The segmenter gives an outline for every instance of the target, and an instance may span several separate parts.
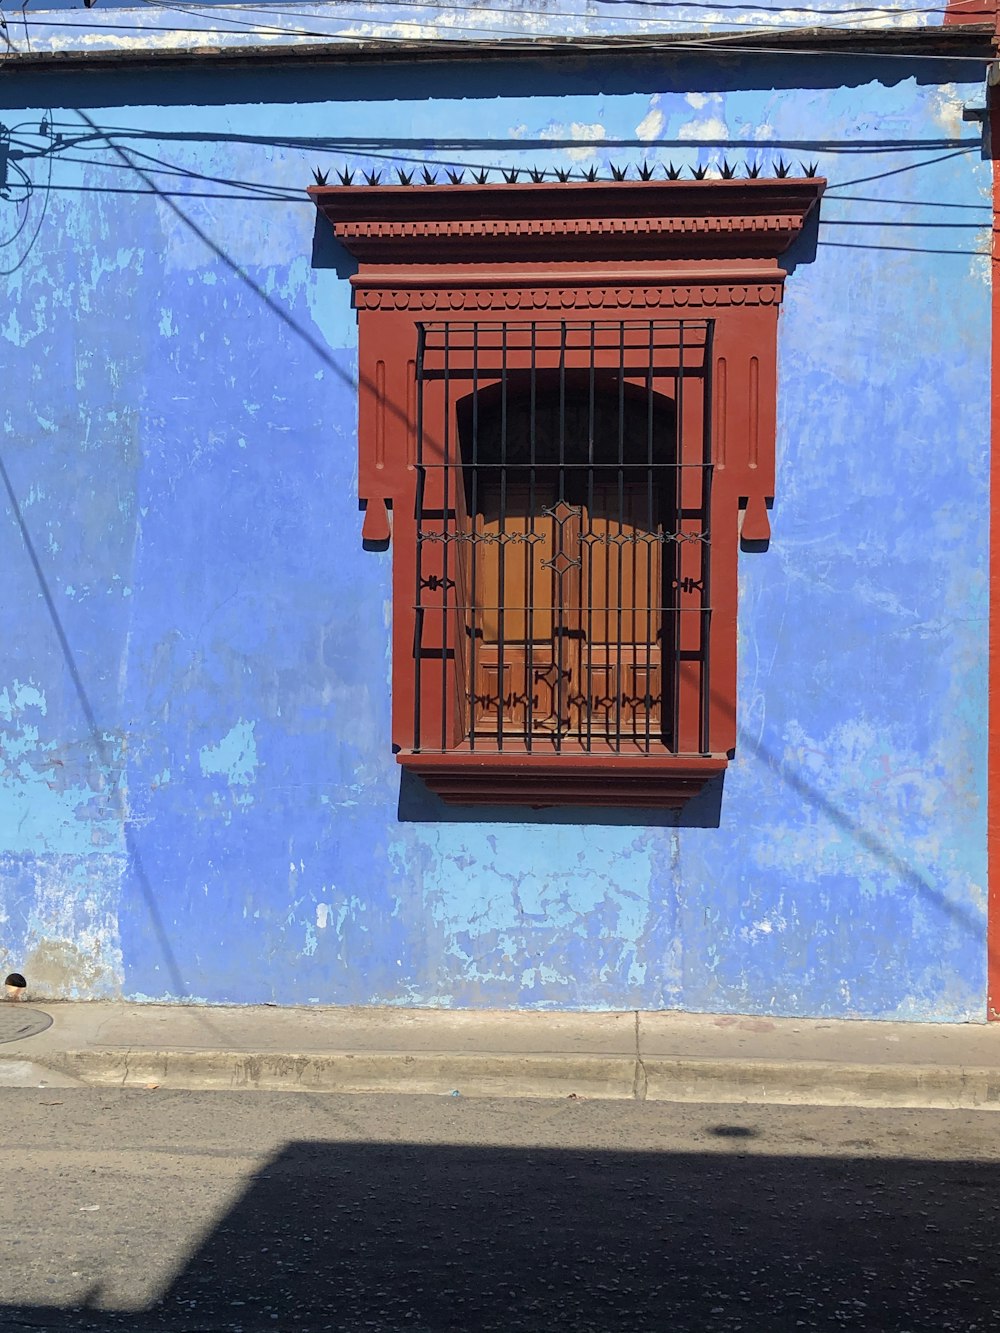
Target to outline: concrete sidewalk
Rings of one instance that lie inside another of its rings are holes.
[[[41,1002],[34,1004],[0,1004],[0,1086],[91,1086],[420,1093],[484,1096],[542,1096],[677,1101],[1000,1109],[1000,1025],[943,1025],[758,1018],[661,1012],[565,1013],[375,1009],[171,1006],[154,1004]]]

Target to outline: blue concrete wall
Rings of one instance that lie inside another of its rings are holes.
[[[193,71],[48,76],[9,72],[0,86],[0,113],[18,156],[0,212],[3,488],[0,505],[0,966],[19,967],[43,993],[244,1002],[684,1009],[961,1020],[985,1015],[985,793],[989,167],[961,107],[979,91],[977,66],[874,58],[695,58],[686,61]],[[356,492],[355,322],[336,252],[302,194],[313,169],[418,162],[583,166],[634,159],[716,163],[722,155],[815,160],[830,181],[814,258],[803,250],[787,285],[781,328],[779,475],[770,552],[741,557],[740,749],[726,779],[718,828],[629,816],[451,812],[400,784],[388,739],[389,555],[362,552]]]

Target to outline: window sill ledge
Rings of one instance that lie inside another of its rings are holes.
[[[538,809],[556,806],[679,809],[728,767],[726,756],[651,756],[639,758],[593,754],[531,755],[520,753],[474,753],[459,751],[441,754],[402,752],[396,756],[401,766],[421,778],[427,787],[449,805],[520,805]]]

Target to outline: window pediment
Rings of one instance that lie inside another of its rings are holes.
[[[480,262],[561,258],[620,260],[678,258],[776,258],[791,245],[826,184],[817,178],[759,180],[656,181],[476,185],[312,187],[309,191],[347,249],[361,261],[388,263],[428,261]]]

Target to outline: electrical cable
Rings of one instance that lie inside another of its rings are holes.
[[[206,197],[254,199],[263,202],[288,200],[288,186],[213,176],[171,164],[133,147],[129,151],[151,164],[149,170],[183,180],[224,186],[232,190],[252,193],[218,195],[214,193]],[[470,162],[466,159],[432,158],[403,155],[389,147],[381,150],[370,148],[365,155],[369,159],[382,160],[379,176],[385,173],[387,183],[391,183],[393,170],[399,171],[403,162],[413,175],[418,168],[433,169],[436,173],[445,172],[452,166],[463,173],[481,171],[501,173],[503,169],[492,163]],[[867,181],[886,178],[926,166],[932,166],[960,155],[967,155],[980,149],[977,143],[953,152],[872,175],[861,179]],[[108,167],[113,168],[115,164],[89,157],[68,156],[61,152],[60,160],[99,168]],[[552,180],[562,179],[555,168],[541,169],[540,178]],[[837,199],[836,191],[858,182],[849,181],[840,186],[827,187],[830,198]],[[116,136],[114,129],[106,128],[101,136],[110,145]],[[316,151],[316,145],[292,144],[287,146],[304,151]],[[343,159],[347,154],[332,146],[319,151],[339,154]],[[54,156],[50,149],[40,149],[30,156]],[[582,169],[570,179],[587,179]],[[82,145],[72,143],[60,145],[60,149],[78,147]],[[355,167],[350,172],[351,176],[364,174]],[[874,203],[892,202],[874,199]],[[904,151],[915,151],[912,147]]]
[[[3,11],[3,0],[0,0],[0,37],[2,37],[4,44],[3,50],[0,53],[0,67],[1,69],[7,60],[17,49],[11,40],[5,15]]]
[[[172,4],[165,0],[142,0],[146,5],[209,20],[212,24],[211,30],[192,29],[176,25],[164,25],[153,28],[146,25],[108,24],[81,24],[57,20],[32,19],[33,26],[79,26],[98,31],[104,28],[122,31],[169,31],[179,33],[199,33],[203,31],[228,32],[245,31],[249,34],[299,36],[342,42],[374,41],[384,45],[411,42],[405,37],[333,33],[312,28],[295,28],[284,25],[243,22],[226,14],[221,20],[217,11],[206,11],[190,5]],[[784,35],[816,31],[812,25],[745,25],[721,19],[715,26],[722,25],[738,29],[732,36],[753,37],[754,45],[746,49],[756,52],[786,54],[784,47],[775,50],[757,45],[757,36]],[[812,9],[807,7],[796,7],[792,12],[860,15],[882,14],[901,17],[943,11],[936,7],[871,8],[855,7],[845,11]],[[501,37],[513,41],[523,37],[537,50],[538,37],[519,29],[448,25],[449,33],[463,32]],[[745,50],[729,40],[731,34],[700,35],[696,38],[686,38],[682,33],[678,41],[668,45],[703,49],[721,45],[742,54]],[[276,7],[239,6],[240,12],[272,14],[276,17],[324,17],[299,10],[287,10]],[[886,31],[885,25],[875,26],[870,17],[832,26],[830,32]],[[433,7],[435,13],[444,10],[461,13],[505,12],[490,6],[484,10],[465,5],[444,3]],[[913,59],[933,58],[967,60],[983,63],[987,57],[886,53],[894,58]],[[391,21],[391,27],[415,27],[425,31],[428,26],[427,21],[395,19]],[[379,20],[359,16],[348,20],[364,26],[376,26]],[[652,22],[698,24],[703,20],[692,19],[656,20]],[[547,17],[542,10],[519,10],[526,17]],[[798,49],[795,54],[828,55],[832,52]],[[419,0],[408,0],[406,7],[415,8]],[[564,17],[590,17],[586,14],[571,13]],[[592,50],[598,38],[587,41]],[[681,4],[681,0],[665,0],[665,3]],[[881,53],[865,52],[854,54],[877,55]],[[635,21],[624,17],[615,22]],[[736,9],[738,5],[727,5],[722,7]],[[616,34],[601,34],[612,39]],[[933,29],[939,25],[925,25]],[[766,9],[756,5],[752,8]],[[662,44],[655,49],[664,49]]]
[[[7,277],[14,273],[25,261],[39,235],[47,213],[52,192],[53,162],[51,156],[47,162],[48,168],[47,178],[43,188],[42,205],[35,229],[24,251],[11,267],[0,267],[0,276]],[[25,171],[13,160],[9,165],[14,166],[24,182],[27,193],[24,202],[24,214],[13,235],[0,242],[0,250],[12,245],[23,233],[28,223],[31,200],[38,188]],[[52,112],[50,107],[42,117],[51,123]]]
[[[280,193],[280,200],[288,200],[288,186],[213,176],[166,162],[131,145],[128,151],[134,156],[154,165],[155,173],[176,178],[227,186],[236,189],[253,192],[252,195],[220,197],[260,198],[265,201]],[[121,162],[98,161],[92,157],[78,156],[69,153],[59,152],[58,161],[107,170],[135,170]],[[51,148],[42,148],[30,153],[23,151],[20,160],[55,156]],[[23,145],[25,140],[12,141]]]
[[[227,132],[152,130],[130,125],[107,125],[97,134],[72,133],[61,141],[63,147],[77,148],[110,135],[159,143],[231,143],[313,151],[362,154],[391,149],[404,157],[415,151],[435,151],[438,161],[443,151],[464,154],[471,152],[508,150],[518,154],[528,151],[579,147],[588,141],[607,150],[687,149],[694,145],[754,150],[758,153],[777,150],[812,153],[850,154],[923,151],[933,149],[980,148],[981,134],[963,137],[923,138],[886,137],[879,139],[734,139],[729,136],[700,140],[659,139],[655,141],[609,138],[591,141],[547,136],[540,140],[517,138],[402,137],[269,135]],[[55,120],[50,124],[75,129],[75,122]],[[33,121],[23,121],[9,128],[12,135]]]
[[[735,28],[740,35],[756,37],[759,32],[762,36],[815,32],[813,25],[748,25],[721,20],[712,27],[726,26]],[[208,19],[214,19],[213,12],[168,0],[143,0],[144,5]],[[287,33],[291,35],[318,36],[317,32],[274,25],[244,23],[235,18],[226,20],[240,28],[252,29],[262,34]],[[451,32],[462,31],[510,38],[525,37],[534,40],[531,35],[519,29],[501,28],[487,28],[477,25],[467,27],[449,26]],[[854,27],[850,23],[828,26],[830,32],[855,32],[863,30],[866,22],[872,31],[883,31],[885,27],[876,27],[868,20],[857,19]],[[240,5],[241,12],[274,14],[279,17],[294,16],[295,11]],[[465,5],[447,3],[433,5],[434,11],[445,10],[455,12],[480,14],[480,9]],[[391,19],[391,27],[416,27],[424,31],[429,25],[424,21]],[[728,44],[728,34],[720,34],[718,38],[707,34],[701,40],[708,44]],[[360,17],[345,20],[360,26],[377,26],[378,20]],[[542,11],[517,11],[527,17],[549,17]],[[704,21],[694,18],[688,20],[658,20],[662,22],[679,22],[695,25]],[[894,12],[901,15],[926,11],[902,9]],[[586,14],[568,13],[559,17],[590,17]],[[376,8],[379,0],[371,0],[369,8]],[[597,40],[601,37],[613,37],[617,34],[600,34]],[[679,45],[687,45],[683,35]],[[618,22],[629,22],[635,20],[622,19]],[[374,36],[371,40],[385,40]],[[495,9],[487,12],[503,12]]]
[[[106,128],[100,129],[91,123],[91,133],[86,136],[76,135],[77,141],[87,138],[102,140],[119,158],[119,163],[96,162],[90,157],[61,159],[99,167],[124,165],[140,176],[147,188],[139,190],[112,186],[60,185],[52,183],[52,166],[57,150],[64,146],[60,141],[35,154],[48,157],[49,174],[45,189],[45,204],[29,248],[33,245],[42,225],[50,195],[57,191],[83,194],[152,195],[166,199],[210,199],[311,206],[310,201],[298,192],[279,195],[283,187],[206,175],[164,161],[135,148],[129,151],[150,162],[155,173],[232,186],[234,190],[251,189],[253,194],[223,193],[200,190],[162,191],[145,171],[137,166],[108,136],[115,132]],[[983,230],[990,222],[950,223],[923,222],[905,219],[859,221],[851,218],[820,218],[821,227],[870,227],[940,230]],[[817,245],[828,248],[973,257],[987,255],[986,251],[840,241],[818,240]],[[973,152],[975,144],[953,152],[864,178],[870,180],[881,179],[939,163]],[[843,203],[864,202],[913,206],[990,207],[986,205],[945,204],[941,201],[917,201],[843,196]],[[33,184],[18,162],[11,162],[27,189],[33,191]],[[42,121],[50,132],[58,122],[48,112]],[[860,182],[842,182],[827,191],[834,191]],[[17,230],[19,235],[27,221],[26,215]],[[290,140],[291,146],[305,146]],[[17,142],[27,144],[26,140],[20,137]],[[30,122],[20,122],[19,129]],[[23,255],[15,267],[25,260]]]
[[[721,45],[710,38],[682,38],[676,42],[665,40],[647,46],[650,55],[679,50],[727,52],[735,54],[854,59],[965,63],[988,66],[996,62],[997,56],[987,54],[971,56],[936,51],[916,54],[899,52],[847,51],[835,48],[762,46],[757,44],[741,45],[722,36]],[[313,32],[288,28],[255,28],[247,30],[246,35],[311,37],[356,50],[371,47],[376,52],[387,47],[405,47],[414,53],[422,43],[414,39]],[[207,38],[222,35],[242,36],[242,30],[228,30],[210,27],[190,28],[179,25],[101,24],[97,30],[92,24],[58,20],[43,22],[32,17],[28,22],[35,28],[66,27],[86,28],[90,33],[111,32],[191,34]],[[539,57],[559,51],[560,55],[573,52],[576,43],[570,38],[545,47],[543,39],[517,34],[503,44],[507,51]],[[624,47],[619,43],[585,39],[587,45],[576,48],[576,54],[621,53]],[[770,35],[779,36],[786,32],[806,31],[792,28],[777,30]],[[467,47],[455,42],[467,60],[472,54]],[[831,33],[850,33],[864,30],[830,29]],[[93,55],[106,55],[107,51],[91,47]],[[740,36],[747,39],[755,34],[745,29]],[[174,55],[172,48],[153,48]],[[219,51],[244,49],[239,47],[224,48]],[[496,54],[497,43],[490,50]],[[281,48],[271,48],[279,55]],[[16,47],[10,54],[17,56]]]
[[[22,157],[54,157],[57,149],[61,159],[83,165],[114,166],[90,157],[68,157],[65,150],[87,148],[87,140],[96,140],[92,147],[98,152],[104,143],[118,150],[112,141],[117,138],[174,139],[175,135],[136,130],[126,127],[104,126],[91,134],[75,136],[41,148],[24,138],[15,138],[12,130],[10,139],[24,150]],[[427,157],[400,152],[399,141],[378,141],[366,142],[362,156],[396,164],[403,163],[412,168],[432,167],[440,171],[454,165],[464,171],[484,170],[498,172],[503,168],[489,163],[469,162],[467,158]],[[840,182],[827,187],[827,196],[836,197],[836,192],[862,182],[883,179],[971,154],[982,150],[978,139],[962,142],[948,152],[858,179]],[[189,179],[256,191],[285,190],[284,186],[212,176],[166,161],[133,146],[129,151],[167,173]],[[286,148],[295,151],[336,154],[344,158],[353,154],[344,143],[333,140],[300,139],[291,136],[272,139],[255,136],[227,136],[236,142],[257,145],[264,148]],[[767,144],[773,158],[775,149],[782,151],[796,146],[821,154],[838,152],[838,146],[805,141],[799,144],[778,141]],[[933,141],[886,140],[879,152],[916,152],[930,146]],[[755,142],[731,142],[712,145],[728,152],[756,148],[756,157],[760,158],[762,145]],[[549,141],[528,144],[521,141],[519,150],[557,150],[559,146]],[[861,196],[859,200],[881,204],[894,202],[906,206],[925,201],[890,200]],[[990,205],[963,205],[937,201],[938,206],[988,209]],[[470,140],[469,149],[489,150],[491,144]],[[555,170],[543,170],[542,175],[550,177],[557,176]],[[615,142],[599,141],[601,148],[613,147]],[[46,121],[50,128],[70,122]],[[955,140],[942,140],[940,146],[955,144]],[[184,142],[192,136],[180,136]],[[867,146],[866,151],[877,151]],[[202,136],[193,136],[198,142]]]
[[[838,195],[834,193],[844,186],[827,186],[825,197],[835,198],[844,202],[900,206],[911,208],[935,208],[958,209],[991,213],[994,207],[990,204],[969,204],[938,200],[911,200],[858,195]]]
[[[924,14],[947,14],[950,8],[945,5],[873,5],[864,6],[845,5],[841,7],[799,6],[780,5],[780,12],[835,17],[858,15],[880,15],[886,17],[905,17]],[[594,0],[601,4],[683,11],[703,9],[712,14],[723,11],[774,13],[774,6],[763,3],[713,3],[709,0]],[[514,10],[508,7],[486,4],[479,6],[442,3],[427,4],[425,0],[394,0],[393,8],[430,9],[436,12],[445,9],[474,13],[498,13],[509,16],[552,18],[552,11],[519,7]],[[316,19],[323,17],[318,3],[309,9],[290,9],[280,4],[279,0],[267,5],[236,4],[229,0],[219,8]],[[595,14],[585,11],[559,11],[558,18],[575,17],[594,19]],[[607,15],[615,22],[637,22],[635,15],[623,15],[620,19]],[[643,18],[642,23],[678,21],[672,18],[657,19]],[[375,8],[385,0],[370,0],[369,8]],[[744,23],[736,25],[745,28],[749,25]]]
[[[848,19],[848,23],[872,23],[875,16],[894,17],[928,14],[945,14],[947,10],[937,6],[896,8],[873,6],[849,8],[844,10],[812,10],[804,7],[782,8],[783,13],[813,13],[841,18],[853,15],[860,17]],[[522,8],[512,11],[497,5],[472,6],[439,0],[429,7],[420,0],[401,0],[397,7],[405,9],[432,9],[434,15],[442,11],[458,13],[497,13],[508,17],[551,18],[551,11]],[[225,7],[238,9],[240,13],[265,14],[275,17],[305,18],[317,21],[325,16],[314,11],[287,8],[277,3],[268,5],[238,4]],[[753,24],[721,19],[712,21],[712,28],[729,27],[745,32],[762,31],[813,31],[812,26],[789,24]],[[165,0],[143,0],[144,4],[209,17],[214,13],[188,4],[170,3]],[[670,0],[674,7],[687,10],[697,8],[745,11],[745,7],[734,4],[715,6],[705,3],[686,4],[684,0]],[[642,23],[702,25],[706,20],[696,17],[686,18],[670,17],[666,18],[643,18]],[[392,18],[389,22],[393,27],[414,26],[424,29],[429,26],[426,20]],[[576,18],[593,20],[594,15],[585,11],[559,10],[559,19]],[[612,16],[604,16],[604,21],[622,24],[634,24],[638,21],[632,15]],[[369,24],[378,21],[359,14],[343,18],[343,22]],[[522,28],[484,28],[477,25],[473,31],[522,33]],[[379,0],[372,0],[366,9],[379,9]],[[768,6],[753,5],[748,8],[768,12]],[[612,2],[627,4],[632,0],[612,0]]]

